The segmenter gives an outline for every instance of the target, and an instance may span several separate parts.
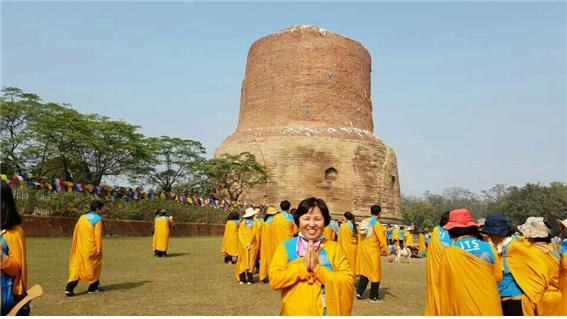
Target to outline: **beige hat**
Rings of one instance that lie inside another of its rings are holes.
[[[250,207],[245,210],[245,214],[241,217],[244,218],[248,218],[253,217],[256,213],[255,209],[251,207]]]
[[[557,219],[556,222],[557,224],[562,230],[567,228],[567,218],[563,220]]]
[[[550,230],[545,224],[543,217],[528,217],[526,221],[523,225],[518,226],[518,230],[527,238],[545,238],[549,236]]]

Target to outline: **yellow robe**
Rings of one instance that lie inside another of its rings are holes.
[[[438,235],[440,226],[434,227],[427,249],[426,265],[427,285],[427,298],[425,308],[424,315],[429,316],[436,316],[440,315],[439,310],[440,295],[439,286],[439,267],[444,250],[446,249],[441,242]]]
[[[412,233],[406,230],[405,232],[404,230],[405,240],[405,246],[409,247],[413,247],[415,245]]]
[[[552,251],[554,249],[550,246],[545,246],[550,250],[543,251],[536,247],[539,254],[533,257],[542,259],[546,265],[548,276],[547,288],[542,297],[541,302],[536,305],[537,316],[554,316],[558,315],[560,310],[561,294],[559,287],[559,273],[560,259],[555,256]]]
[[[440,292],[439,315],[444,316],[502,316],[502,309],[495,275],[497,271],[494,266],[471,254],[454,246],[450,246],[445,251],[442,257],[439,267],[439,288]]]
[[[347,221],[340,226],[339,231],[338,242],[346,256],[348,260],[351,269],[354,276],[357,269],[355,269],[356,263],[357,245],[358,241],[358,236],[354,234],[349,225]]]
[[[228,220],[225,227],[222,244],[221,245],[221,254],[224,256],[238,256],[238,250],[239,246],[238,237],[238,223],[233,220]]]
[[[14,295],[19,296],[24,294],[27,290],[28,277],[27,270],[26,249],[24,233],[23,229],[17,225],[7,230],[3,230],[2,234],[9,248],[9,256],[12,257],[20,269],[19,274],[13,282],[12,290]]]
[[[420,251],[426,250],[425,237],[425,235],[421,233],[420,233],[418,237],[418,245]]]
[[[172,217],[163,216],[159,216],[155,218],[154,225],[154,232],[152,244],[152,250],[154,251],[158,250],[163,252],[167,252],[170,234],[170,226],[173,222]]]
[[[97,251],[102,251],[102,219],[97,222],[94,226],[89,222],[86,215],[82,215],[77,222],[74,231],[69,262],[69,274],[68,281],[72,281],[79,280],[83,282],[92,283],[99,280],[102,267],[102,254],[96,256]]]
[[[382,225],[377,221],[372,229],[372,233],[367,236],[359,234],[358,247],[356,259],[356,274],[365,276],[371,282],[381,282],[381,267],[380,250],[384,251],[389,256],[391,253],[388,248]]]
[[[560,267],[559,280],[559,284],[562,298],[561,301],[560,305],[558,308],[558,315],[563,316],[567,316],[567,253],[565,253],[562,257]]]
[[[282,290],[281,297],[282,302],[280,315],[309,316],[323,316],[322,286],[325,286],[325,293],[326,315],[337,316],[347,316],[351,315],[353,300],[353,276],[347,258],[340,247],[338,243],[324,239],[320,250],[324,248],[333,271],[319,263],[311,273],[305,268],[303,256],[288,262],[288,254],[284,243],[278,246],[273,257],[269,274],[271,287],[276,290]]]
[[[260,259],[259,280],[264,280],[268,275],[270,265],[274,250],[272,246],[273,242],[270,238],[271,232],[270,228],[272,222],[264,221],[261,228],[261,236],[262,240],[260,244]]]
[[[237,279],[239,279],[239,275],[244,272],[252,272],[256,261],[257,249],[257,230],[258,224],[252,220],[252,227],[248,227],[246,224],[246,220],[241,220],[239,224],[238,232],[239,242],[239,250],[237,263],[235,269],[235,275]],[[246,247],[249,245],[248,250]]]
[[[273,249],[274,249],[286,240],[293,238],[298,233],[298,229],[294,221],[289,220],[281,213],[279,213],[274,216],[270,228],[272,244]]]
[[[399,228],[394,228],[392,232],[392,240],[397,241],[399,240]]]
[[[536,257],[539,253],[536,248],[531,245],[528,241],[524,241],[512,240],[509,244],[505,258],[511,273],[518,286],[522,290],[523,294],[521,298],[523,311],[524,315],[535,315],[536,311],[536,304],[540,303],[544,295],[549,280],[550,280],[546,265],[541,259]]]
[[[325,227],[323,231],[323,234],[325,238],[332,241],[336,241],[336,234],[334,229],[331,229],[331,227],[329,225]]]

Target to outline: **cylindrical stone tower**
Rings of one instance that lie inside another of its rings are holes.
[[[394,222],[401,221],[399,206],[400,194],[395,152],[373,134],[372,104],[370,96],[370,83],[371,61],[370,54],[360,43],[340,35],[312,26],[295,26],[260,39],[254,43],[249,51],[245,76],[242,84],[239,122],[236,132],[230,136],[215,150],[215,157],[225,153],[237,154],[246,151],[255,154],[258,161],[268,168],[270,178],[268,184],[243,194],[243,200],[277,205],[282,199],[289,199],[295,207],[302,199],[312,196],[323,198],[334,215],[340,215],[348,210],[358,215],[368,215],[370,206],[377,203],[382,206],[384,219]]]

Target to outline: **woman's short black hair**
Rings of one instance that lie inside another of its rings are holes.
[[[324,218],[325,227],[329,225],[331,220],[330,214],[327,206],[324,200],[315,198],[316,197],[313,197],[302,200],[298,205],[297,210],[294,216],[294,221],[299,228],[299,221],[300,217],[306,214],[310,211],[315,207],[319,208]]]
[[[443,227],[443,226],[447,224],[449,220],[450,211],[447,211],[443,213],[440,219],[439,226]]]
[[[227,217],[227,221],[236,220],[240,219],[239,218],[239,214],[236,212],[230,212]]]
[[[291,206],[291,203],[287,200],[285,200],[280,203],[280,207],[282,210],[283,211],[288,211]]]
[[[98,200],[95,200],[91,202],[90,206],[90,210],[93,212],[94,212],[98,209],[100,209],[104,207],[104,203],[102,201]]]
[[[469,235],[475,238],[479,237],[479,228],[475,226],[470,226],[472,227],[460,228],[453,228],[449,230],[448,230],[450,238],[457,238],[463,236]]]
[[[10,229],[13,227],[22,223],[22,219],[18,212],[11,187],[7,183],[3,182],[1,184],[1,191],[0,196],[1,204],[1,230]]]
[[[381,206],[377,205],[373,205],[372,207],[371,205],[371,215],[375,216],[379,216],[381,213]]]

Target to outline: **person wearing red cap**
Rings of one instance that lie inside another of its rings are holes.
[[[480,315],[489,316],[499,316],[503,315],[497,283],[502,277],[502,269],[496,265],[496,254],[490,244],[478,239],[479,233],[479,224],[476,223],[467,209],[458,209],[450,212],[448,222],[443,228],[449,231],[453,244],[446,249],[441,259],[439,279],[440,301],[440,316],[476,316]]]

